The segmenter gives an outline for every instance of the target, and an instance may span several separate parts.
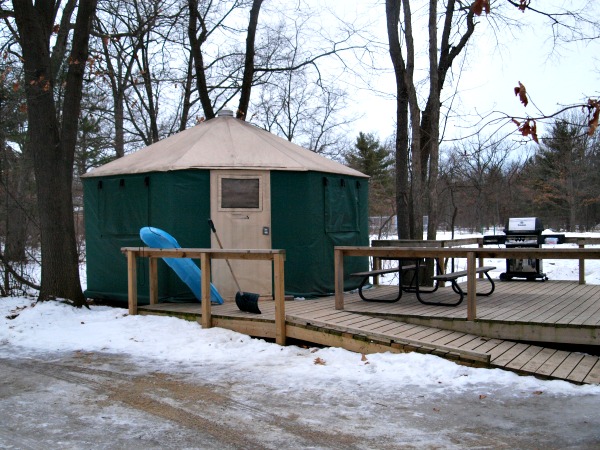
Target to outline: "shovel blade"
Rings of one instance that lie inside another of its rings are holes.
[[[235,300],[236,304],[241,311],[258,314],[262,314],[258,306],[258,301],[259,295],[254,293],[238,292],[236,295]]]

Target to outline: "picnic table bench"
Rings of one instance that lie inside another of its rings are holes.
[[[358,290],[360,298],[366,301],[373,302],[393,303],[399,301],[403,292],[414,292],[419,302],[426,305],[443,306],[457,306],[461,304],[466,293],[460,286],[457,281],[459,278],[467,276],[467,270],[446,273],[433,276],[434,285],[432,289],[424,290],[421,287],[419,281],[419,274],[420,260],[416,259],[414,264],[385,269],[378,269],[369,271],[360,272],[349,274],[354,277],[363,277]],[[397,296],[393,299],[369,298],[364,295],[363,289],[371,277],[382,275],[390,273],[399,273],[399,287]],[[440,282],[451,282],[452,290],[459,295],[459,299],[455,303],[437,302],[424,300],[420,294],[428,294],[437,291]],[[481,296],[489,296],[495,291],[495,284],[493,280],[489,275],[489,271],[497,268],[493,266],[483,266],[475,269],[476,273],[485,275],[491,284],[491,289],[487,292],[477,292],[476,295]],[[414,274],[408,286],[404,286],[402,280],[402,273],[406,271],[414,271]]]

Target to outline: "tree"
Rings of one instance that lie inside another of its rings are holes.
[[[397,125],[398,129],[397,152],[399,184],[402,190],[399,194],[403,196],[406,190],[408,151],[408,135],[407,130],[410,123],[411,141],[412,185],[410,191],[409,209],[413,210],[412,217],[413,227],[409,228],[409,236],[399,236],[403,238],[419,238],[423,232],[423,220],[425,202],[429,205],[427,239],[434,239],[437,231],[437,185],[439,158],[439,127],[441,103],[440,94],[445,82],[447,74],[456,58],[464,49],[475,29],[474,14],[471,8],[456,10],[460,3],[453,0],[446,2],[443,18],[441,39],[438,43],[437,24],[438,17],[437,0],[430,0],[428,6],[428,64],[429,86],[427,100],[424,110],[420,108],[415,77],[416,56],[415,39],[413,31],[413,17],[410,0],[386,0],[386,12],[390,53],[396,76],[398,102]],[[407,213],[399,209],[406,206],[404,199],[400,197],[398,215]],[[403,36],[405,44],[405,55],[400,43],[399,32]]]
[[[585,227],[586,211],[600,204],[600,191],[597,174],[600,148],[596,139],[592,139],[584,130],[587,126],[585,117],[573,115],[561,117],[555,121],[548,136],[542,138],[540,146],[526,168],[523,179],[529,196],[547,225],[563,228],[569,231],[577,231],[578,227]]]
[[[72,300],[78,307],[85,303],[80,282],[73,216],[72,187],[74,158],[76,143],[84,72],[88,58],[88,42],[97,0],[79,0],[72,37],[69,43],[70,22],[76,2],[72,0],[63,5],[51,0],[37,0],[34,5],[30,0],[13,0],[14,16],[18,41],[21,47],[25,77],[24,82],[28,116],[28,137],[32,155],[36,182],[41,235],[41,254],[42,258],[40,300],[58,297]],[[64,96],[61,104],[55,96],[56,91],[64,85]],[[63,64],[67,65],[65,79],[59,79],[60,68]],[[56,25],[58,11],[62,11],[60,26]],[[69,45],[70,49],[68,58],[64,58]]]
[[[373,216],[391,218],[395,211],[393,199],[394,199],[394,192],[393,173],[391,169],[394,163],[393,156],[389,148],[380,144],[380,142],[373,134],[360,132],[354,145],[354,149],[344,153],[346,165],[359,171],[370,177],[369,184],[369,216]]]

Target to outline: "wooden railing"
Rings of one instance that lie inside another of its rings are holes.
[[[475,270],[478,266],[477,261],[482,261],[484,258],[519,259],[533,258],[538,259],[577,259],[585,261],[587,259],[600,259],[600,249],[550,248],[452,248],[430,247],[355,247],[342,246],[334,248],[335,280],[335,308],[341,311],[344,307],[344,258],[355,256],[370,257],[384,259],[405,259],[412,260],[422,258],[440,259],[453,258],[466,258],[467,262],[467,320],[473,320],[477,319],[476,306],[476,274]]]
[[[483,237],[473,237],[471,238],[463,238],[444,240],[374,240],[370,242],[373,247],[418,247],[441,248],[449,248],[478,245],[478,248],[483,248]],[[582,237],[565,237],[564,244],[576,244],[581,250],[588,245],[600,245],[600,238]],[[579,284],[585,284],[585,259],[579,259]],[[374,269],[379,268],[380,261],[374,258]],[[479,265],[483,265],[482,259],[479,259]],[[482,273],[479,277],[483,277]]]
[[[202,299],[210,299],[211,259],[269,260],[273,261],[273,270],[275,313],[275,330],[276,342],[281,345],[285,345],[286,338],[285,334],[284,275],[285,250],[246,250],[181,248],[173,249],[164,249],[137,247],[125,247],[120,250],[126,254],[128,266],[128,298],[129,314],[137,314],[138,297],[137,292],[137,269],[136,258],[141,257],[149,258],[149,290],[150,304],[158,304],[158,287],[157,264],[158,258],[191,258],[200,260],[201,280],[201,293]],[[202,300],[201,305],[202,311],[201,324],[204,329],[212,327],[211,302]]]

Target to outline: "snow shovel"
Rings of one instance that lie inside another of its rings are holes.
[[[241,288],[235,276],[229,260],[225,259],[237,288],[238,290],[235,299],[236,304],[241,311],[252,313],[261,314],[261,312],[258,306],[258,302],[259,294],[254,293],[242,292]],[[220,249],[224,249],[212,220],[208,219],[209,225],[213,233],[214,233]]]

